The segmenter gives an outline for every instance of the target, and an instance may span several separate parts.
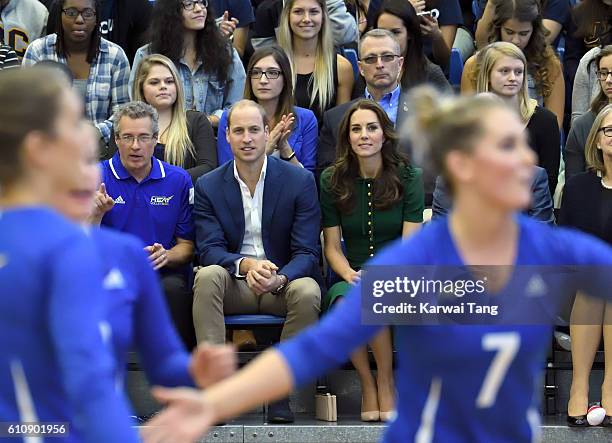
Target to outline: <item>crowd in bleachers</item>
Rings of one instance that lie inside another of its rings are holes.
[[[0,70],[42,63],[60,65],[84,103],[85,115],[97,129],[103,177],[91,221],[137,236],[146,243],[151,263],[160,275],[171,317],[186,347],[193,348],[198,341],[225,342],[224,314],[270,314],[286,317],[281,338],[289,337],[318,319],[320,312],[330,309],[360,277],[361,266],[389,242],[410,235],[426,221],[430,206],[434,217],[445,215],[452,205],[452,192],[427,161],[412,150],[406,123],[411,113],[410,89],[426,83],[445,94],[490,93],[517,110],[538,160],[532,184],[533,201],[525,213],[543,222],[577,227],[612,243],[612,0],[595,0],[161,0],[0,0]],[[568,413],[569,424],[580,425],[588,404],[588,376],[602,333],[612,362],[612,307],[577,299],[573,310],[602,319],[601,325],[571,328],[574,371]],[[376,378],[371,374],[366,347],[351,357],[363,388],[362,419],[387,421],[393,408],[392,341],[388,330],[370,342],[378,369]],[[271,419],[291,422],[292,418],[286,399],[271,409]],[[612,411],[612,368],[603,382],[602,401]],[[324,282],[320,268],[324,258],[330,273]]]

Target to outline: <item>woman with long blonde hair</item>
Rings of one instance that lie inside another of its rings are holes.
[[[168,58],[159,54],[153,54],[145,57],[138,67],[135,77],[132,94],[134,100],[146,102],[155,108],[159,115],[159,134],[158,143],[155,149],[155,156],[169,163],[186,169],[190,174],[194,183],[199,177],[217,167],[217,153],[215,148],[216,144],[212,127],[205,114],[197,111],[185,111],[183,86],[174,63]]]
[[[476,68],[474,72],[477,93],[489,92],[493,93],[501,98],[513,108],[517,109],[521,119],[529,135],[529,143],[538,156],[538,165],[547,170],[549,188],[552,196],[557,185],[561,153],[560,152],[560,133],[555,115],[545,107],[539,106],[536,100],[529,97],[528,86],[526,71],[528,65],[523,53],[515,44],[504,42],[495,42],[487,46],[476,54]]]
[[[281,15],[278,36],[279,45],[285,50],[291,62],[294,79],[295,105],[314,111],[318,123],[327,109],[349,101],[351,96],[354,80],[352,66],[347,59],[336,53],[333,44],[326,3],[322,0],[288,0],[284,5]]]

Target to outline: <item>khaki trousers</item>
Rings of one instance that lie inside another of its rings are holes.
[[[265,293],[260,296],[255,295],[244,280],[234,278],[225,268],[217,265],[211,265],[200,269],[196,274],[194,286],[193,317],[195,330],[198,343],[203,341],[215,344],[223,344],[225,340],[225,330],[224,315],[243,314],[266,314],[286,317],[281,336],[281,340],[291,337],[307,326],[318,321],[320,310],[321,295],[319,286],[314,279],[308,277],[300,278],[290,282],[280,294]]]

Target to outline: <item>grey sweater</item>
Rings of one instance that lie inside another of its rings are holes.
[[[597,69],[592,62],[601,50],[598,46],[587,51],[580,61],[575,76],[572,95],[572,112],[571,119],[572,125],[577,118],[589,110],[591,102],[600,91],[600,86],[595,72]]]

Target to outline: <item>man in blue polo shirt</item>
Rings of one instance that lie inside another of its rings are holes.
[[[194,251],[194,229],[192,216],[193,198],[193,186],[189,174],[184,170],[153,157],[158,135],[158,115],[154,108],[142,102],[131,102],[118,109],[113,118],[115,139],[118,149],[112,158],[102,163],[102,183],[95,199],[96,206],[93,222],[136,235],[146,243],[151,265],[160,273],[170,311],[178,331],[189,350],[196,344],[191,314],[192,298],[190,287],[190,267]]]

